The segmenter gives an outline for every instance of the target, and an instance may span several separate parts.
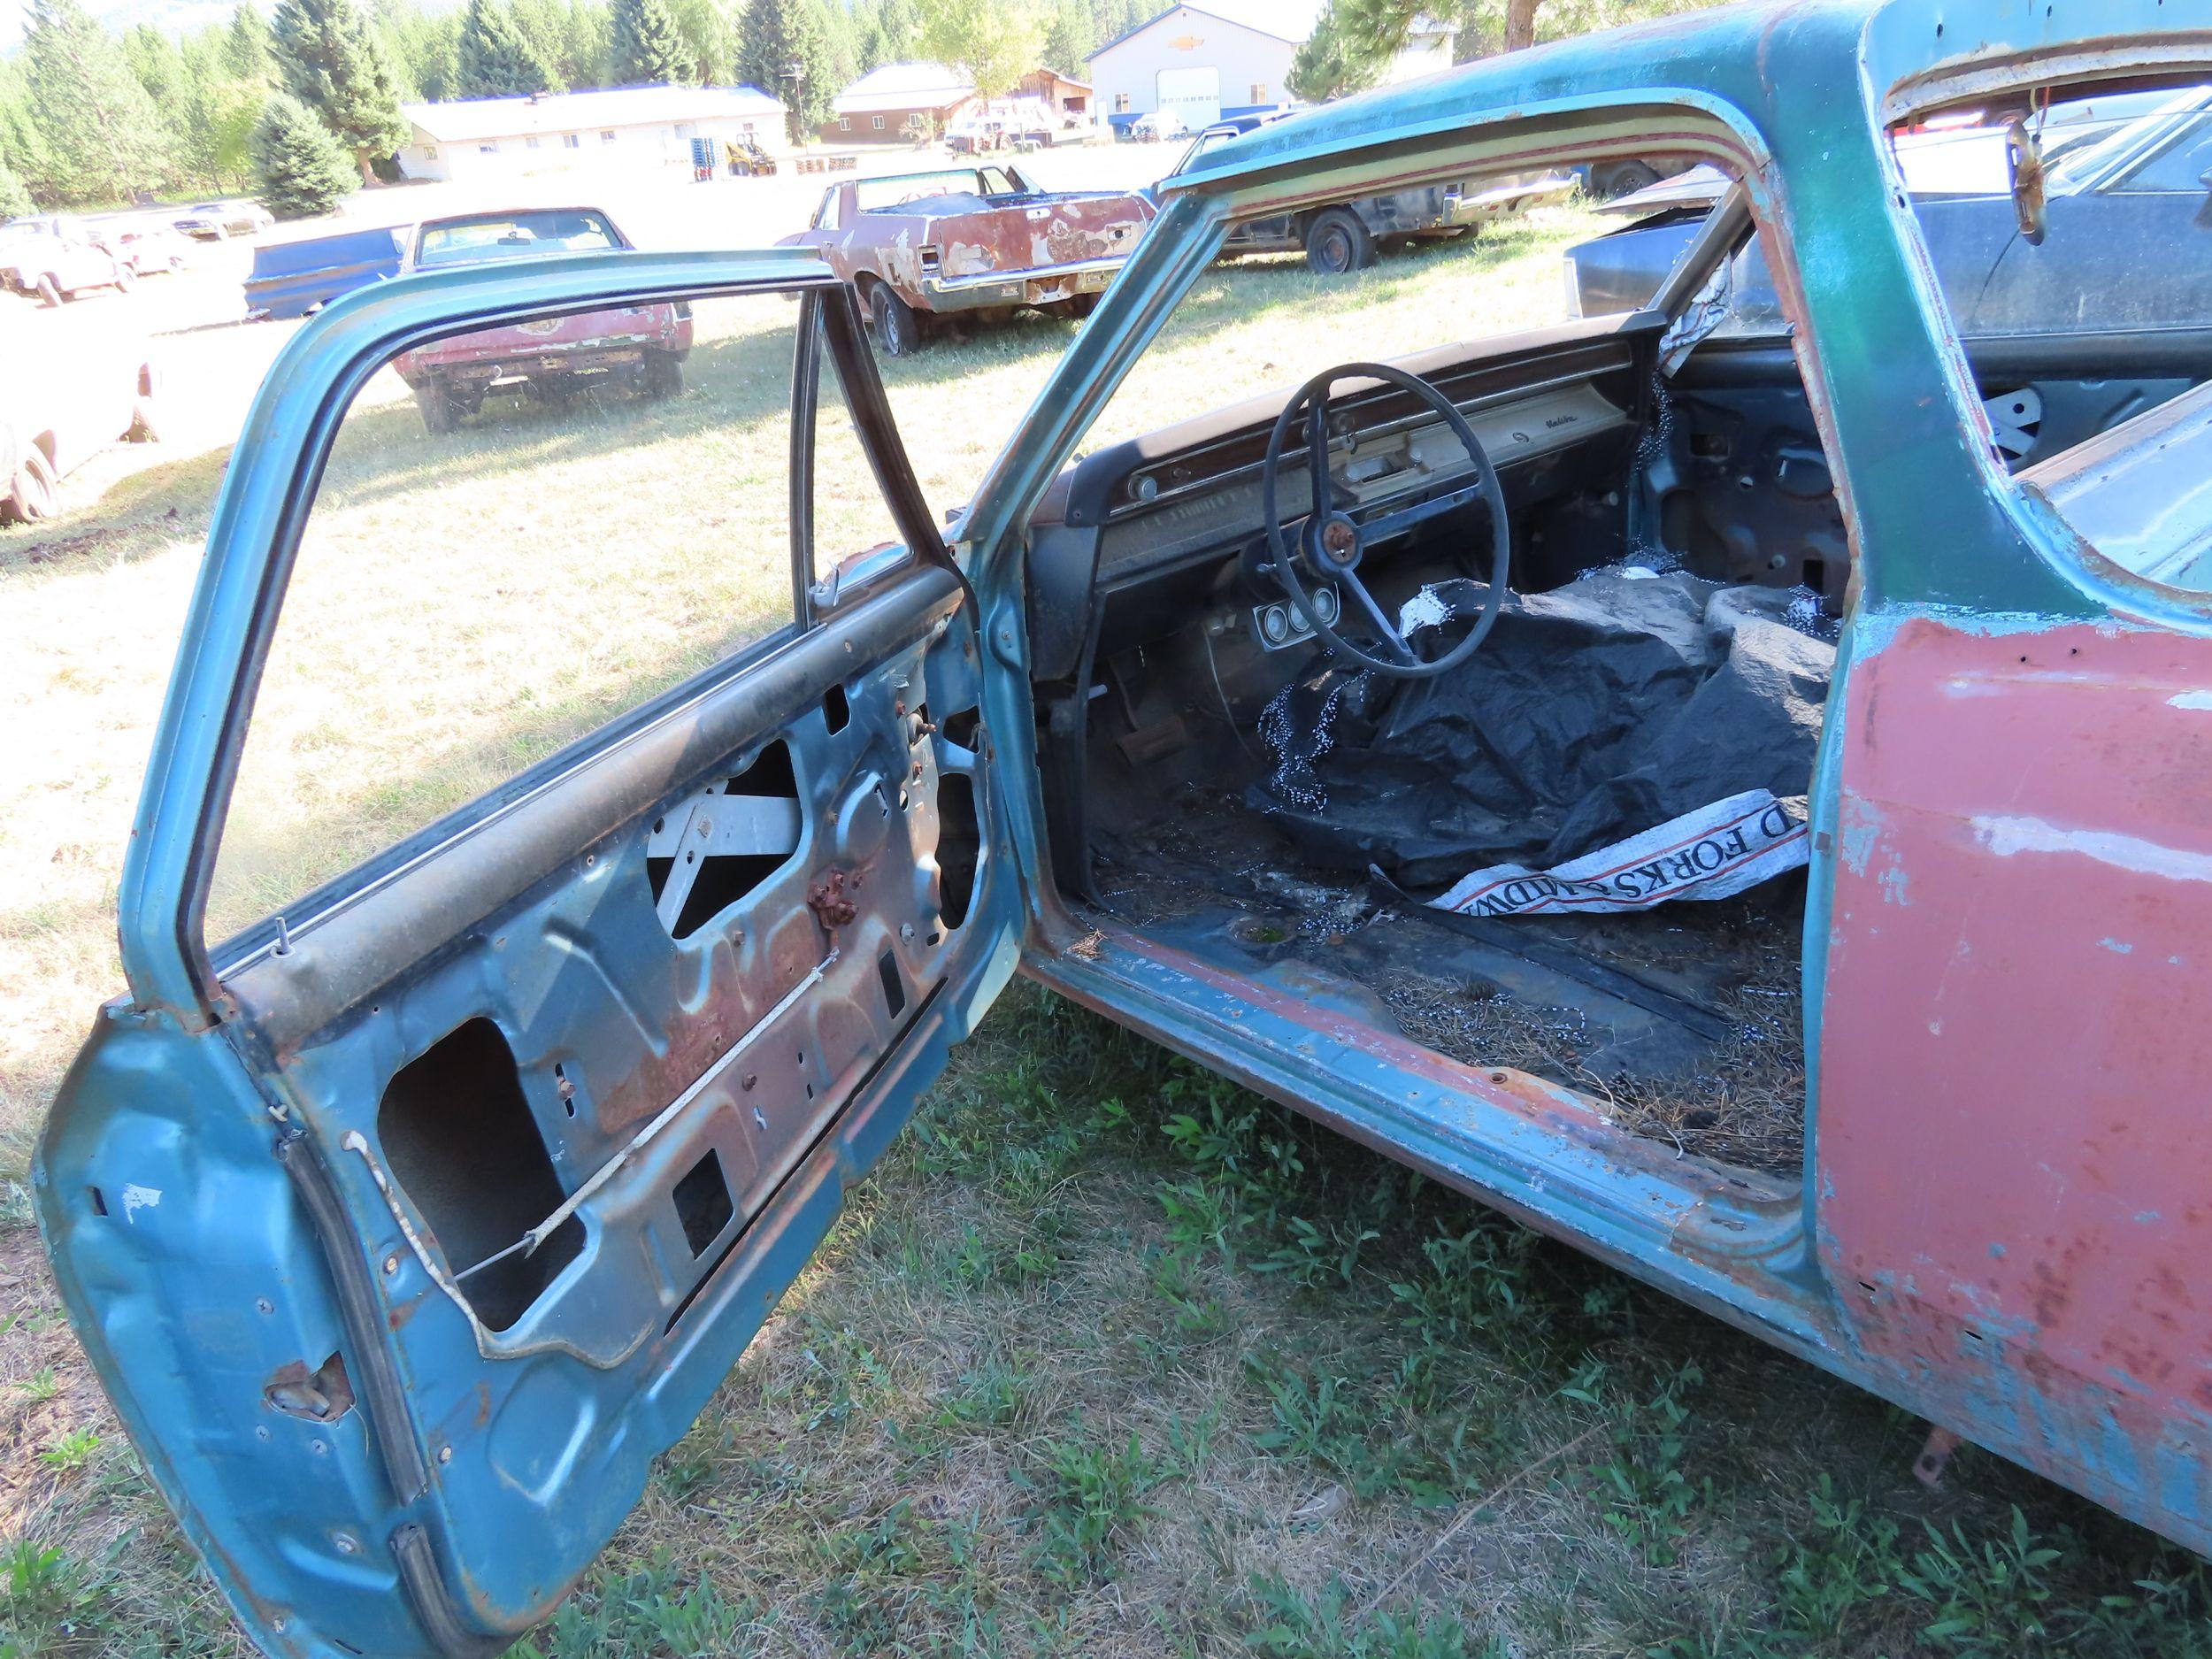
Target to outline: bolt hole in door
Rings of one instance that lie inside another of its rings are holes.
[[[580,1251],[582,1226],[572,1217],[529,1255],[517,1252],[492,1261],[561,1204],[565,1195],[523,1092],[519,1072],[505,1036],[490,1019],[479,1017],[457,1028],[395,1074],[378,1105],[377,1134],[386,1165],[438,1243],[465,1300],[486,1327],[499,1332],[511,1326]]]
[[[687,1244],[694,1257],[703,1255],[734,1217],[733,1202],[717,1152],[710,1148],[676,1184],[671,1194]]]
[[[673,938],[683,940],[748,895],[789,862],[799,843],[803,818],[790,749],[781,739],[769,744],[744,771],[709,785],[656,820],[646,841],[647,872],[657,913]]]
[[[88,1194],[93,1212],[97,1217],[106,1217],[109,1212],[104,1194],[99,1187],[96,1186],[88,1188]]]

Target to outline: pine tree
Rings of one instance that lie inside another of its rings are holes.
[[[726,80],[734,64],[736,35],[720,0],[668,0],[668,11],[682,45],[683,64],[680,80],[704,85],[720,84]]]
[[[410,85],[422,99],[435,102],[458,97],[458,38],[461,17],[456,12],[428,13],[415,6],[409,6],[391,12],[385,23],[386,36],[390,42],[396,78]]]
[[[546,80],[541,91],[565,92],[571,83],[563,73],[560,63],[564,16],[554,0],[511,0],[514,24],[533,65],[541,68]]]
[[[836,80],[826,26],[821,13],[821,0],[752,0],[746,17],[745,42],[739,66],[741,79],[786,103],[792,142],[798,142],[830,118],[830,102],[842,88]]]
[[[280,92],[272,96],[254,131],[252,144],[257,199],[280,219],[295,219],[329,211],[349,193],[354,184],[353,170],[343,148],[314,113],[293,96]]]
[[[167,136],[150,99],[132,73],[118,43],[73,0],[32,0],[29,28],[22,50],[29,115],[46,153],[60,171],[53,194],[70,204],[123,199],[162,182],[170,167]]]
[[[825,0],[821,12],[828,49],[833,96],[857,78],[862,72],[856,27],[853,18],[840,0]]]
[[[611,82],[617,86],[679,81],[686,79],[686,46],[665,0],[611,0],[610,67]]]
[[[372,160],[389,154],[406,139],[408,128],[399,111],[396,81],[381,46],[353,0],[280,0],[273,26],[275,59],[287,92],[314,111],[352,152],[363,183],[373,182]]]
[[[466,98],[512,96],[551,90],[556,73],[517,22],[505,0],[469,0],[461,15],[457,69],[458,96]]]
[[[1064,74],[1083,78],[1087,54],[1099,42],[1094,32],[1095,26],[1091,9],[1079,0],[1061,0],[1048,17],[1041,62]]]
[[[565,79],[575,88],[609,85],[611,21],[607,5],[601,0],[571,0],[562,19],[559,67]]]
[[[27,186],[4,162],[0,162],[0,221],[34,212],[35,204]]]
[[[884,62],[902,62],[913,60],[920,50],[921,16],[916,0],[884,0],[879,17],[879,27]]]
[[[239,0],[226,31],[223,50],[224,65],[231,77],[241,81],[266,83],[274,73],[273,35],[268,21],[253,0]]]
[[[150,25],[142,23],[131,30],[122,42],[125,58],[157,111],[172,116],[183,106],[187,94],[188,77],[182,50],[170,36]]]
[[[37,201],[59,201],[64,172],[48,150],[30,112],[28,91],[18,60],[0,56],[0,164],[14,173]]]

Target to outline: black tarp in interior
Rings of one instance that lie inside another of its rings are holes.
[[[1548,593],[1508,595],[1491,637],[1463,667],[1439,678],[1409,681],[1329,661],[1271,702],[1259,728],[1275,764],[1248,795],[1318,867],[1353,870],[1377,864],[1412,888],[1445,887],[1479,865],[1504,858],[1548,868],[1737,793],[1764,787],[1781,798],[1807,795],[1835,651],[1811,595],[1617,566],[1595,571]],[[1479,612],[1486,590],[1479,583],[1455,580],[1429,588],[1413,604],[1434,618],[1424,654],[1440,652]]]

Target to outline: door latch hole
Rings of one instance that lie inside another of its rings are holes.
[[[879,973],[889,1014],[895,1020],[903,1012],[907,999],[895,952],[885,950],[879,958]]]

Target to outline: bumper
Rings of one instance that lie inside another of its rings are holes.
[[[501,357],[420,365],[413,370],[417,380],[435,378],[450,384],[488,385],[503,380],[525,380],[604,373],[639,365],[653,348],[635,344],[538,352],[518,352]]]
[[[989,273],[951,278],[927,274],[922,279],[919,308],[939,312],[991,307],[1049,304],[1105,290],[1122,266],[1124,259],[1118,257],[1007,273]]]
[[[1458,196],[1448,204],[1448,223],[1455,227],[1479,224],[1541,203],[1563,200],[1577,187],[1572,175],[1556,174],[1491,180],[1481,188]]]

